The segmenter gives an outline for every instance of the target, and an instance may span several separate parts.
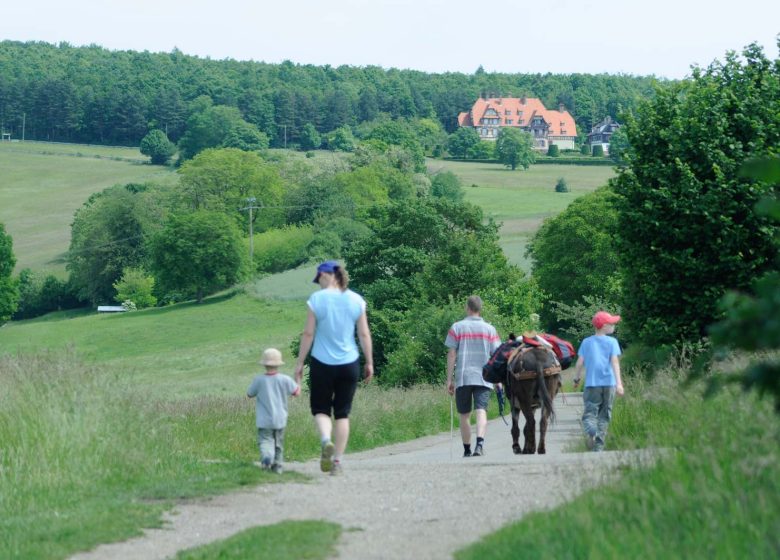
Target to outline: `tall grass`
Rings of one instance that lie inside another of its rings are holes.
[[[684,368],[671,367],[656,374],[652,381],[631,378],[624,399],[618,400],[608,438],[621,447],[661,446],[669,450],[653,468],[632,470],[620,478],[608,476],[606,484],[553,511],[530,515],[458,553],[457,559],[506,558],[520,550],[529,557],[580,558],[779,558],[780,554],[780,418],[773,413],[771,402],[734,389],[704,400],[701,386],[684,387],[681,383],[686,374]],[[562,531],[572,538],[561,538]]]
[[[159,525],[161,513],[180,498],[202,496],[253,483],[295,479],[302,476],[288,470],[282,477],[262,472],[253,464],[257,457],[253,401],[244,397],[200,397],[183,400],[160,400],[153,394],[136,389],[124,376],[100,370],[67,353],[50,353],[31,356],[0,356],[0,558],[62,558],[75,551],[139,534],[141,528]],[[350,452],[445,430],[449,421],[449,404],[441,387],[394,391],[372,386],[359,388],[354,404]],[[303,460],[317,456],[319,447],[305,395],[291,401],[286,443],[286,460]]]

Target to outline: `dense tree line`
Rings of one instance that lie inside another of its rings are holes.
[[[243,119],[267,137],[273,146],[312,144],[319,134],[373,120],[383,114],[393,118],[435,118],[451,134],[457,127],[457,113],[468,110],[480,94],[523,95],[538,97],[551,109],[562,103],[574,114],[580,133],[588,132],[591,125],[607,115],[617,118],[621,110],[634,109],[640,100],[651,97],[655,78],[620,75],[554,74],[456,73],[432,74],[416,71],[367,67],[298,65],[288,61],[278,64],[247,61],[205,59],[186,55],[177,50],[167,53],[111,51],[96,46],[82,47],[49,43],[0,41],[0,126],[18,138],[24,133],[26,139],[109,144],[138,145],[149,130],[160,129],[175,143],[187,133],[189,119],[202,110],[197,99],[207,97],[215,105],[236,108]]]

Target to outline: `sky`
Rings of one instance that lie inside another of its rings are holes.
[[[0,6],[0,40],[66,42],[76,46],[95,44],[112,50],[169,52],[176,48],[186,54],[215,59],[255,60],[276,63],[286,60],[302,64],[394,67],[440,73],[447,71],[473,73],[480,65],[488,72],[527,73],[599,73],[645,75],[676,79],[689,75],[691,64],[705,67],[731,50],[739,51],[752,41],[760,44],[769,58],[778,57],[777,39],[780,28],[780,0],[559,0],[538,2],[499,0],[275,0],[4,0]]]

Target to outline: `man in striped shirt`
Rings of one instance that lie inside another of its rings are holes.
[[[466,318],[453,324],[446,337],[445,344],[449,349],[447,359],[447,389],[450,395],[455,395],[457,409],[460,416],[460,428],[464,449],[464,457],[484,455],[484,440],[487,424],[487,407],[492,385],[482,378],[482,368],[493,352],[501,343],[495,327],[481,318],[482,302],[480,296],[470,296],[467,301],[466,310]],[[476,445],[472,453],[471,447],[471,429],[470,422],[472,403],[475,410],[476,422]]]

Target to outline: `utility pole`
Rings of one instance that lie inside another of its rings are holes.
[[[287,127],[288,125],[284,124],[286,125],[282,125],[284,128],[284,148],[287,149]]]
[[[249,197],[245,200],[247,201],[247,206],[239,210],[242,211],[249,210],[249,220],[250,260],[250,264],[254,265],[253,264],[253,210],[258,210],[262,208],[262,203],[258,203],[255,197]]]
[[[26,113],[23,113],[22,135],[22,142],[24,142],[25,138],[25,131],[26,117]]]

